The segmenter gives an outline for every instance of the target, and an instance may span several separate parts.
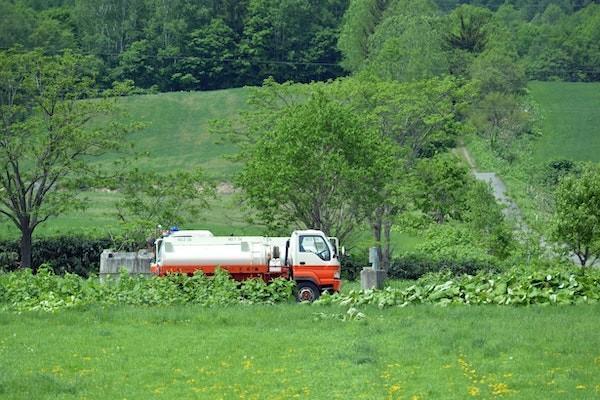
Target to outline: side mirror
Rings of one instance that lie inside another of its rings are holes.
[[[343,256],[345,255],[345,248],[346,247],[342,246],[340,248],[340,255]]]

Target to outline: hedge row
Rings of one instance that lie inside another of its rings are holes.
[[[145,247],[145,243],[117,242],[113,239],[107,238],[93,238],[73,236],[54,237],[35,239],[33,245],[33,264],[34,270],[42,264],[50,266],[55,274],[73,273],[85,277],[99,272],[100,256],[103,250],[108,248],[119,249],[126,251],[134,251]],[[481,270],[498,271],[498,267],[486,261],[476,260],[434,260],[424,255],[406,255],[393,259],[388,272],[388,277],[392,279],[417,279],[429,272],[449,271],[455,275],[466,274],[475,274]],[[19,242],[15,240],[0,241],[0,269],[11,271],[19,268]],[[359,279],[362,268],[368,265],[367,257],[343,257],[342,261],[342,278],[350,280]]]
[[[465,274],[474,275],[481,271],[499,272],[501,269],[496,265],[486,260],[454,259],[433,259],[425,255],[414,254],[410,254],[393,259],[389,267],[387,276],[391,279],[407,279],[416,280],[428,273],[447,271],[456,276]],[[368,262],[366,258],[346,257],[341,260],[342,264],[342,277],[352,281],[360,278],[360,272],[363,267],[368,266]]]
[[[125,243],[118,243],[114,240],[109,238],[90,238],[74,236],[61,236],[45,238],[34,239],[32,253],[32,262],[34,270],[42,264],[50,266],[55,274],[73,273],[85,277],[99,272],[100,255],[105,248],[123,248],[130,251],[143,248],[145,244]],[[2,240],[0,244],[0,268],[9,271],[16,270],[19,266],[19,240]]]

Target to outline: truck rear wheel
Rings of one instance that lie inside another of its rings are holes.
[[[296,283],[295,296],[297,302],[301,302],[305,301],[312,302],[316,300],[320,297],[320,291],[316,285],[311,282],[304,281]]]

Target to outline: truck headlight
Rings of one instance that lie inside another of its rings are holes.
[[[340,272],[338,269],[334,274],[334,279],[340,279]]]

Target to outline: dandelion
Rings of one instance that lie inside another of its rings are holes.
[[[489,385],[492,391],[492,394],[496,396],[500,396],[505,394],[509,394],[511,391],[507,385],[503,383],[495,383]]]
[[[471,386],[468,388],[468,392],[470,396],[479,396],[480,392],[480,389],[477,387]]]

